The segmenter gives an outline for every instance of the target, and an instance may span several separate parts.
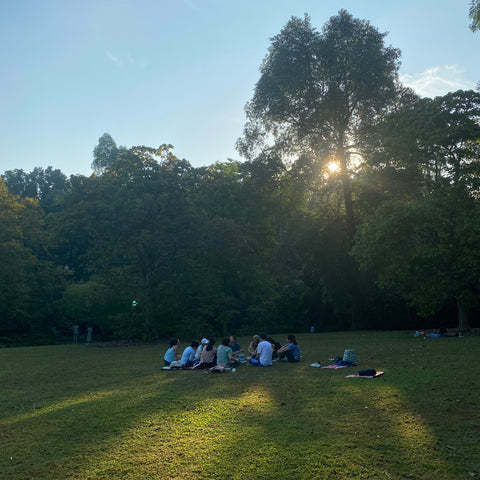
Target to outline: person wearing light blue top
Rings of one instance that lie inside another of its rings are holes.
[[[169,343],[169,347],[164,356],[164,362],[165,366],[170,366],[171,363],[177,360],[177,352],[179,343],[180,343],[178,338],[172,338]]]
[[[186,347],[184,351],[180,360],[178,361],[172,361],[170,364],[170,368],[188,368],[193,366],[195,361],[195,353],[196,349],[199,345],[199,342],[197,340],[193,340],[190,346]]]
[[[294,335],[288,335],[286,339],[287,343],[279,349],[277,351],[280,359],[286,358],[290,362],[297,362],[301,360],[300,349],[297,343],[296,339]]]

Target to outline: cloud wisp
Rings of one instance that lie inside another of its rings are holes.
[[[107,58],[113,62],[116,65],[121,68],[125,67],[124,66],[123,62],[116,56],[111,53],[111,52],[107,50],[105,53],[106,53]]]
[[[400,80],[407,86],[411,88],[418,94],[423,97],[431,97],[440,96],[456,90],[462,89],[466,90],[475,88],[475,82],[465,78],[465,71],[456,65],[444,65],[440,66],[435,66],[427,69],[421,73],[417,74],[405,74],[400,76]]]

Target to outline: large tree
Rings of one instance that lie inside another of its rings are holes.
[[[385,34],[380,32],[367,21],[356,19],[345,10],[341,10],[338,14],[330,19],[320,33],[313,28],[307,15],[302,19],[293,17],[277,36],[273,37],[269,52],[260,68],[261,76],[255,87],[253,99],[246,107],[247,121],[243,137],[236,143],[240,152],[250,158],[269,149],[273,149],[287,156],[306,153],[321,163],[334,161],[338,163],[343,191],[348,238],[351,244],[355,229],[350,171],[352,156],[356,151],[357,134],[364,123],[370,122],[390,105],[397,95],[397,79],[400,51],[384,45]]]

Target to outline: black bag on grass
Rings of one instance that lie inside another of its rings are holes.
[[[357,373],[361,376],[375,376],[377,372],[376,371],[375,369],[367,369],[365,370],[361,370]]]

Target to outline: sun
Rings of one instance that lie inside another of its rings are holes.
[[[328,171],[332,174],[339,172],[340,168],[340,166],[337,162],[333,161],[331,161],[327,166]]]

